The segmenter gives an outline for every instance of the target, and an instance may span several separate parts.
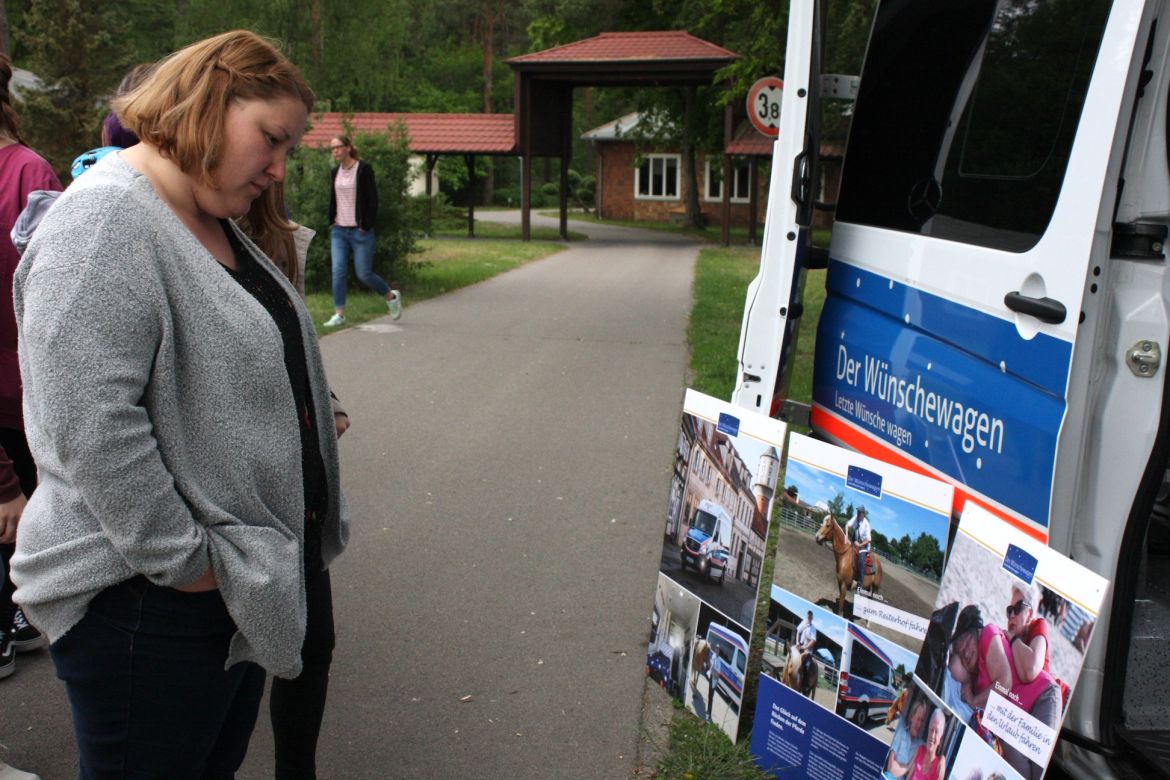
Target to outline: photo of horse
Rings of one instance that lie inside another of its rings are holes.
[[[774,584],[846,620],[858,622],[872,632],[915,652],[920,647],[945,562],[953,489],[947,484],[793,433],[775,509],[779,525]]]

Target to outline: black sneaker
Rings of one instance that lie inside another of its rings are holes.
[[[47,637],[28,622],[21,608],[17,607],[14,616],[12,631],[12,643],[16,652],[21,653],[39,649],[47,644]]]
[[[12,633],[8,631],[0,632],[0,679],[10,676],[15,672],[16,661],[15,656],[15,649],[12,639]]]

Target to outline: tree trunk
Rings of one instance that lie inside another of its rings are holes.
[[[0,50],[5,54],[11,54],[10,41],[10,34],[7,10],[5,0],[0,0]]]
[[[492,113],[492,108],[494,49],[494,42],[496,22],[501,18],[504,11],[503,0],[486,0],[482,10],[483,14],[481,32],[483,55],[483,113]],[[490,205],[494,196],[494,167],[489,159],[483,184],[481,204]]]
[[[694,142],[695,105],[696,91],[694,86],[684,87],[684,128],[682,144],[683,170],[685,181],[685,209],[684,224],[688,227],[702,227],[699,199]]]
[[[323,33],[321,15],[320,0],[311,0],[310,8],[311,42],[310,58],[316,75],[320,76],[323,52]]]

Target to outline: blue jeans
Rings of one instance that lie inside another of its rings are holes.
[[[389,285],[373,271],[373,265],[375,246],[375,234],[373,230],[363,231],[356,227],[342,227],[334,225],[331,229],[332,286],[334,308],[343,309],[346,303],[348,264],[351,251],[358,281],[384,297],[389,291]]]
[[[258,713],[265,677],[263,669],[254,663],[238,663],[225,671],[224,667],[235,626],[218,591],[187,593],[151,584],[141,575],[104,590],[91,602],[83,619],[49,648],[59,677],[64,681],[73,715],[75,737],[80,751],[80,780],[104,778],[181,778],[185,780],[231,778],[243,762]]]

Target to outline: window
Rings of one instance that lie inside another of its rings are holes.
[[[636,170],[635,183],[635,194],[637,199],[679,199],[679,181],[680,159],[679,155],[645,155]]]
[[[870,650],[854,640],[852,648],[851,660],[849,672],[852,676],[856,676],[881,686],[887,686],[890,682],[890,671],[888,666]]]
[[[1021,2],[1017,0],[935,0],[927,4],[882,0],[877,14],[852,122],[836,219],[1016,252],[1025,252],[1037,243],[1050,222],[1062,185],[1110,6],[1110,0],[1077,0],[1073,2]]]
[[[750,198],[750,191],[751,179],[749,161],[741,159],[732,159],[732,179],[731,202],[748,202]],[[723,194],[722,182],[723,176],[723,163],[721,159],[708,159],[706,163],[705,182],[705,200],[722,202]]]

